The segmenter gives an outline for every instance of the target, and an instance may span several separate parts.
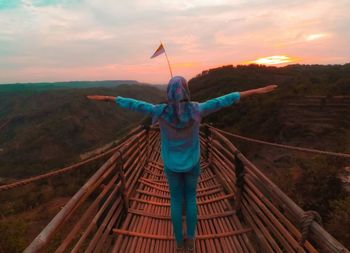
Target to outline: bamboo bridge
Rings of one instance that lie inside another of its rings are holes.
[[[170,203],[169,190],[160,157],[160,140],[159,127],[147,127],[139,126],[131,131],[117,143],[116,147],[97,156],[98,159],[106,159],[104,163],[60,211],[24,251],[28,252],[46,252],[55,237],[54,252],[124,252],[166,253],[175,252],[175,244],[170,217]],[[202,125],[200,133],[201,147],[201,173],[197,188],[198,220],[196,234],[196,252],[228,252],[275,252],[279,253],[290,252],[312,253],[319,252],[350,252],[320,226],[317,212],[302,210],[273,183],[252,163],[217,129],[208,125]],[[8,189],[71,170],[93,161],[96,157],[56,172],[9,185]]]

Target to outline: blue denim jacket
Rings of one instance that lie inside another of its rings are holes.
[[[161,156],[165,167],[170,170],[176,172],[184,172],[188,171],[198,163],[200,159],[199,127],[200,121],[194,121],[191,126],[184,128],[175,128],[167,123],[166,121],[159,117],[158,121],[160,126],[161,138]],[[223,108],[232,105],[240,100],[240,92],[233,92],[223,96],[212,99],[202,103],[198,103],[198,106],[201,118],[206,116]],[[166,104],[155,105],[150,103],[134,99],[117,96],[115,100],[118,106],[148,115],[153,117],[159,113],[163,109]]]

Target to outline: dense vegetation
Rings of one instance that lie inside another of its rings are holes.
[[[350,153],[350,98],[334,98],[334,96],[350,96],[350,64],[343,65],[292,65],[279,68],[253,65],[247,66],[227,66],[206,71],[189,81],[193,101],[201,101],[230,92],[260,87],[272,83],[278,84],[279,88],[274,93],[248,98],[233,106],[216,113],[203,120],[216,126],[232,132],[264,140],[304,147]],[[122,85],[114,88],[69,89],[51,90],[26,90],[10,95],[6,92],[0,94],[0,177],[24,177],[67,164],[78,159],[78,155],[116,139],[123,129],[139,122],[139,115],[123,112],[114,105],[87,101],[83,95],[97,93],[133,97],[155,102],[165,99],[160,91],[151,87],[138,85]],[[350,249],[350,202],[349,193],[345,192],[339,177],[345,166],[349,166],[349,160],[318,155],[313,155],[278,149],[232,139],[241,151],[260,168],[295,201],[306,210],[317,210],[323,218],[326,229]],[[0,195],[0,252],[21,252],[26,245],[48,222],[65,202],[100,165],[96,164],[79,171],[55,178],[53,182],[43,182]],[[10,118],[11,122],[1,129],[1,124]],[[307,96],[323,96],[326,98],[316,98]],[[293,104],[305,104],[302,108]]]
[[[279,88],[271,94],[248,98],[233,106],[211,115],[204,120],[220,128],[243,135],[273,142],[339,152],[350,153],[350,64],[340,65],[292,65],[280,68],[254,65],[246,66],[227,66],[203,72],[189,82],[193,99],[201,101],[230,92],[244,90],[261,87],[268,84],[278,84]],[[350,164],[349,159],[336,158],[290,151],[232,139],[241,151],[261,169],[298,204],[306,210],[317,210],[323,218],[326,229],[350,249],[350,204],[349,193],[344,190],[340,177],[344,172],[344,167]]]
[[[144,85],[120,85],[113,88],[64,89],[54,90],[26,90],[14,92],[0,92],[0,124],[6,124],[0,131],[0,177],[8,178],[17,177],[25,177],[38,174],[46,170],[60,167],[78,160],[80,154],[96,148],[114,140],[128,128],[138,123],[142,117],[138,114],[128,112],[119,108],[115,104],[90,101],[84,97],[90,94],[118,95],[137,98],[155,102],[161,100],[163,92],[153,87]]]

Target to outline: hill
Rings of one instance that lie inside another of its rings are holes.
[[[207,118],[206,121],[215,123],[217,126],[254,137],[261,137],[267,140],[278,142],[311,145],[315,148],[330,149],[344,152],[350,148],[348,143],[342,141],[342,147],[337,144],[334,139],[327,141],[329,137],[333,136],[339,140],[347,140],[339,137],[346,135],[349,128],[349,117],[344,117],[350,110],[350,83],[350,64],[343,65],[291,65],[279,68],[254,65],[246,66],[226,66],[206,71],[192,79],[189,83],[193,99],[200,101],[234,91],[239,91],[261,87],[268,84],[278,84],[279,88],[272,94],[256,96],[247,99],[233,109],[231,108],[219,112]],[[318,137],[322,134],[322,142]],[[322,128],[328,126],[328,130]]]
[[[231,132],[267,141],[302,147],[312,148],[346,153],[350,153],[350,64],[343,65],[291,65],[284,67],[269,67],[256,65],[244,66],[226,66],[205,71],[189,81],[192,99],[202,101],[231,92],[261,87],[268,84],[276,84],[280,87],[272,93],[247,98],[232,106],[207,117],[204,121]],[[313,154],[296,152],[238,140],[232,139],[237,147],[255,164],[260,168],[285,192],[305,210],[317,210],[324,220],[328,230],[345,244],[349,246],[350,233],[349,229],[350,225],[350,199],[341,180],[350,176],[345,168],[350,166],[349,159],[336,158]]]
[[[79,155],[116,139],[127,129],[139,123],[142,119],[141,115],[121,110],[116,105],[96,102],[85,99],[86,95],[96,94],[117,95],[141,99],[152,102],[156,102],[162,100],[163,91],[151,86],[139,84],[119,84],[115,87],[69,88],[38,88],[31,84],[32,89],[18,89],[15,85],[12,90],[7,86],[7,92],[0,92],[0,177],[9,178],[14,177],[18,178],[38,174],[46,170],[69,164],[79,159]],[[4,87],[0,86],[0,91]]]

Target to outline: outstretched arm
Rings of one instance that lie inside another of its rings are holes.
[[[139,100],[129,98],[125,98],[120,96],[114,97],[115,96],[110,96],[90,95],[92,96],[87,96],[88,99],[99,101],[110,102],[114,102],[118,104],[121,108],[125,108],[133,111],[140,112],[146,114],[152,114],[154,109],[154,105],[150,103]]]
[[[240,97],[242,98],[257,94],[261,94],[268,93],[274,90],[279,86],[276,85],[270,85],[260,88],[249,90],[241,92],[240,93]]]
[[[277,88],[277,85],[269,85],[264,87],[256,89],[249,90],[241,92],[233,92],[220,97],[214,98],[202,103],[199,103],[199,109],[202,117],[209,115],[209,114],[217,111],[225,107],[227,107],[235,103],[236,103],[242,98],[257,94],[262,94],[270,92]]]

